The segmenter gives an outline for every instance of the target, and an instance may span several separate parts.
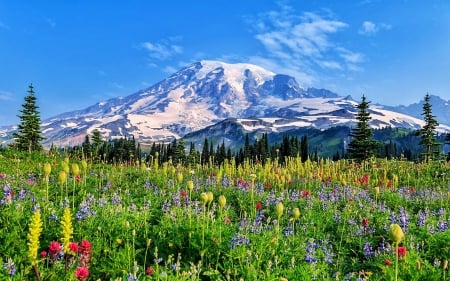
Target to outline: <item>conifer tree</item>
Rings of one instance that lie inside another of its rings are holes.
[[[28,151],[26,152],[38,151],[42,149],[41,141],[45,139],[41,134],[41,130],[40,125],[41,122],[40,115],[36,101],[32,84],[29,85],[28,95],[24,98],[24,102],[22,106],[21,114],[17,116],[20,118],[20,123],[18,126],[17,132],[13,134],[15,141],[15,147],[20,151]]]
[[[373,156],[378,147],[378,143],[373,140],[373,132],[370,127],[369,122],[371,119],[369,111],[369,106],[370,102],[366,101],[365,95],[363,95],[361,103],[357,105],[358,112],[356,117],[357,121],[356,127],[352,129],[350,133],[351,141],[348,147],[348,152],[350,157],[358,161],[362,161],[367,159]]]
[[[425,124],[422,128],[418,130],[418,134],[421,138],[420,144],[422,145],[423,149],[423,159],[430,160],[438,157],[440,152],[440,145],[441,145],[437,139],[436,134],[436,129],[439,124],[435,117],[432,113],[432,107],[430,103],[430,97],[428,93],[427,93],[424,99],[423,109],[423,113],[420,115],[423,115]]]

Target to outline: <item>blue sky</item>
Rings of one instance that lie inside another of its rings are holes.
[[[343,96],[350,95],[358,101],[364,93],[370,102],[389,105],[408,104],[420,101],[428,93],[450,100],[450,1],[384,1],[380,0],[342,1],[316,1],[312,0],[272,1],[261,0],[257,1],[227,0],[201,1],[170,0],[160,1],[98,1],[84,0],[62,1],[16,1],[0,0],[0,125],[17,124],[19,111],[29,84],[34,84],[42,120],[60,113],[84,108],[102,100],[131,94],[156,83],[190,63],[202,60],[220,60],[231,63],[242,62],[258,64],[274,72],[293,75],[301,86],[308,87],[327,88]]]

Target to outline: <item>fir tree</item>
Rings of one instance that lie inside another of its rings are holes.
[[[13,134],[15,140],[15,144],[16,148],[20,151],[28,151],[29,153],[33,151],[40,151],[42,148],[41,141],[45,139],[41,134],[41,130],[40,125],[41,122],[40,115],[36,101],[32,84],[29,85],[28,95],[24,98],[25,102],[22,106],[21,114],[17,116],[20,118],[20,123],[18,126],[17,132]]]
[[[430,103],[430,97],[428,93],[427,93],[424,99],[423,109],[423,113],[425,125],[420,129],[418,130],[418,134],[421,138],[420,145],[422,145],[423,149],[422,155],[424,160],[430,160],[438,157],[440,152],[440,145],[441,145],[437,139],[436,134],[436,129],[439,124],[436,119],[432,112],[432,107]]]
[[[373,140],[373,132],[369,125],[369,122],[371,119],[369,111],[368,112],[370,102],[366,101],[365,95],[363,95],[361,103],[357,105],[358,112],[356,118],[358,122],[357,123],[356,128],[353,128],[350,133],[351,141],[348,147],[348,152],[350,157],[358,161],[362,161],[367,159],[373,156],[378,147],[378,143]]]

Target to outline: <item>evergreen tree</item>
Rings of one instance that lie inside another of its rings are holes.
[[[301,153],[300,152],[302,162],[306,162],[308,159],[309,155],[308,144],[308,140],[306,135],[305,135],[301,137],[300,149]]]
[[[13,134],[15,141],[15,145],[18,150],[31,152],[34,151],[38,151],[42,149],[41,141],[45,139],[41,134],[40,124],[41,122],[40,117],[40,113],[37,106],[33,88],[32,84],[29,85],[28,95],[24,98],[25,102],[22,106],[21,115],[17,115],[20,119],[20,123],[18,126],[17,132]]]
[[[351,141],[348,147],[348,152],[350,157],[358,161],[362,161],[367,159],[373,156],[378,147],[378,143],[373,140],[373,132],[369,125],[369,122],[371,119],[369,111],[368,112],[370,102],[366,101],[365,95],[363,95],[361,103],[357,105],[358,112],[356,118],[358,121],[356,127],[352,129],[350,133]]]
[[[420,115],[423,115],[425,124],[422,128],[418,130],[418,134],[421,138],[420,145],[422,145],[423,149],[422,155],[424,160],[430,160],[438,157],[440,152],[440,145],[441,145],[437,139],[436,134],[436,128],[439,124],[436,119],[432,112],[432,107],[430,103],[430,97],[428,93],[427,93],[424,100],[423,109],[423,113]]]
[[[84,159],[89,159],[91,155],[91,147],[90,139],[88,134],[86,134],[84,142],[82,144],[83,153]]]

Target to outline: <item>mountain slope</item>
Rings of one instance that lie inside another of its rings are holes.
[[[282,132],[299,127],[308,127],[323,129],[341,125],[350,126],[354,123],[357,102],[348,97],[341,97],[325,89],[303,88],[290,76],[271,72],[255,65],[242,63],[232,64],[216,61],[201,61],[184,68],[158,83],[148,88],[122,98],[114,98],[96,104],[85,109],[64,113],[43,121],[42,130],[46,138],[45,146],[53,143],[58,146],[81,144],[87,134],[91,134],[94,129],[98,129],[106,139],[134,136],[139,142],[166,142],[212,125],[229,118],[234,118],[243,124],[256,124],[259,130]],[[418,129],[424,124],[420,119],[388,110],[380,106],[371,106],[372,121],[371,126],[378,128],[388,126]],[[245,130],[254,130],[256,125],[244,125]]]

